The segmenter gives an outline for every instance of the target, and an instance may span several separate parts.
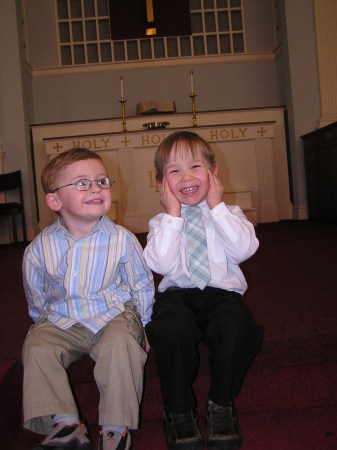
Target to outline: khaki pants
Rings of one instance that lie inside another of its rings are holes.
[[[139,343],[143,336],[143,330],[140,322],[136,321],[134,310],[127,310],[110,321],[102,330],[94,334],[81,325],[75,325],[64,331],[47,320],[43,319],[31,327],[26,338],[23,349],[24,378],[23,393],[24,423],[25,427],[39,433],[48,434],[52,423],[52,414],[78,414],[77,409],[69,382],[66,369],[72,362],[77,360],[88,352],[95,362],[94,376],[100,393],[99,414],[99,425],[115,425],[126,426],[132,429],[138,428],[139,410],[143,387],[143,369],[147,358],[147,354]]]

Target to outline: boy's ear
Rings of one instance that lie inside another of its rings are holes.
[[[46,201],[47,205],[52,211],[57,212],[61,210],[62,205],[57,195],[57,194],[52,193],[48,193],[47,195],[46,193]]]
[[[215,175],[217,176],[218,172],[218,165],[219,164],[215,163],[211,170],[214,174]]]

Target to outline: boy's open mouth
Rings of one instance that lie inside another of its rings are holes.
[[[85,202],[87,204],[101,204],[102,202],[102,200],[100,199],[96,199],[92,200]]]
[[[180,191],[184,194],[188,194],[196,192],[198,189],[198,187],[197,186],[193,186],[191,187],[184,188]]]

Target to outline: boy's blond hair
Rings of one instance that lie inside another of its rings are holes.
[[[60,172],[62,170],[69,166],[69,165],[82,160],[93,159],[99,160],[104,164],[103,160],[98,154],[94,152],[84,148],[76,147],[61,153],[51,160],[49,162],[45,167],[41,175],[41,183],[45,194],[52,193],[55,188],[54,184],[56,178]]]
[[[214,167],[215,163],[215,156],[213,151],[209,144],[202,138],[194,132],[186,131],[178,131],[171,134],[164,139],[159,146],[156,152],[155,157],[156,176],[159,182],[161,182],[163,178],[163,171],[169,159],[172,152],[176,153],[182,149],[186,149],[190,150],[194,158],[196,155],[198,150],[201,150],[202,154],[208,161],[211,167]]]

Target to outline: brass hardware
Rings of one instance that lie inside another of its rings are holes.
[[[146,31],[146,35],[148,36],[152,36],[157,34],[157,32],[156,28],[147,28]]]

